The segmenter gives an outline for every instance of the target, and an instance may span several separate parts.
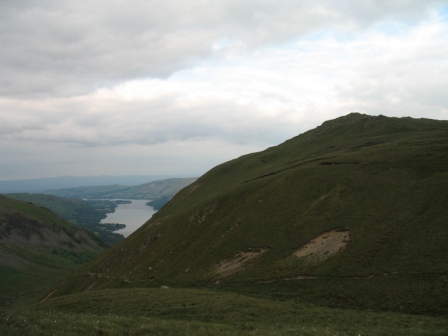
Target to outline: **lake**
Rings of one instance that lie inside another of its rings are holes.
[[[149,220],[156,211],[151,207],[145,204],[151,200],[127,200],[133,202],[129,204],[119,204],[113,213],[108,213],[106,218],[99,223],[116,223],[125,224],[126,228],[115,231],[113,232],[121,234],[125,237],[127,237],[136,230],[148,220]]]

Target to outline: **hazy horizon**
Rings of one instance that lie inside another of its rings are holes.
[[[198,177],[200,176],[179,175],[115,175],[111,176],[107,175],[95,176],[68,176],[50,177],[33,179],[11,180],[0,180],[0,194],[19,193],[37,193],[48,192],[53,190],[68,189],[82,187],[90,187],[110,185],[135,186],[155,181],[158,181],[173,178],[185,178]]]

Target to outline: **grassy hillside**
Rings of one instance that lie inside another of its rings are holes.
[[[99,240],[93,235],[63,220],[46,208],[0,196],[0,305],[7,305],[17,302],[27,302],[32,299],[43,294],[50,287],[73,270],[81,266],[104,250]]]
[[[40,206],[48,208],[62,218],[75,224],[95,234],[108,246],[113,245],[124,239],[123,235],[112,232],[118,228],[108,225],[99,224],[104,217],[105,219],[107,213],[114,212],[117,206],[116,202],[105,200],[92,200],[86,201],[81,199],[60,197],[52,195],[23,193],[6,194],[5,196],[24,201],[33,203]]]
[[[447,227],[448,209],[448,122],[431,120],[351,114],[323,124],[278,146],[230,161],[216,167],[177,194],[168,204],[135,233],[60,286],[58,294],[103,288],[168,286],[212,286],[250,292],[255,288],[265,288],[274,295],[289,296],[299,292],[303,300],[329,306],[391,310],[412,313],[448,314],[448,277],[448,231]]]
[[[47,193],[62,197],[79,198],[88,198],[92,199],[96,198],[105,199],[150,199],[171,198],[181,189],[195,181],[197,178],[171,178],[147,183],[135,186],[112,185],[108,186],[104,186],[82,187],[70,189],[64,189],[48,191]]]
[[[446,335],[448,328],[448,209],[448,122],[422,119],[374,117],[356,113],[326,122],[321,126],[265,151],[244,156],[218,166],[181,191],[143,226],[132,235],[55,286],[42,302],[25,307],[0,310],[0,333],[10,335],[123,335]]]

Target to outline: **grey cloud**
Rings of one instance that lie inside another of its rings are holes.
[[[294,125],[289,124],[287,120],[273,116],[260,116],[260,107],[255,104],[242,105],[234,102],[230,99],[218,98],[202,99],[200,103],[178,103],[184,99],[180,93],[144,100],[126,101],[114,99],[112,95],[97,104],[94,98],[84,100],[64,99],[48,102],[49,106],[42,105],[27,112],[27,107],[33,106],[36,101],[28,101],[22,105],[24,110],[17,115],[21,117],[16,120],[12,118],[5,112],[9,107],[4,103],[0,112],[0,120],[9,121],[9,129],[0,128],[0,140],[30,141],[87,146],[120,146],[133,144],[150,145],[178,141],[214,139],[240,145],[252,144],[267,145],[284,140],[289,136],[295,135]],[[49,107],[58,111],[57,115],[45,111]],[[11,110],[17,105],[11,101]],[[278,129],[283,131],[280,135]]]
[[[217,139],[238,145],[251,143],[262,146],[281,142],[329,118],[355,111],[375,114],[446,115],[448,102],[444,89],[448,84],[446,74],[448,48],[443,43],[447,35],[446,23],[433,23],[418,26],[400,35],[391,35],[369,32],[352,40],[340,42],[324,38],[317,41],[306,41],[286,50],[266,50],[233,66],[205,65],[186,74],[166,80],[150,80],[127,84],[111,89],[100,90],[94,94],[78,97],[26,100],[0,99],[0,139],[86,146],[149,145],[188,140]]]
[[[445,29],[438,37],[414,34],[400,41],[395,41],[395,45],[382,45],[382,51],[372,55],[368,45],[359,45],[356,49],[363,59],[363,63],[354,67],[356,75],[351,81],[347,81],[341,86],[336,88],[338,98],[342,101],[351,101],[364,108],[367,113],[389,113],[396,116],[405,115],[419,117],[431,115],[431,118],[446,119],[448,111],[448,97],[445,92],[448,85],[448,77],[444,75],[448,69],[448,62],[446,56],[448,52],[448,45],[441,43],[447,37]]]
[[[415,20],[421,17],[423,11],[428,8],[439,5],[447,4],[447,0],[436,0],[432,1],[416,0],[401,0],[379,1],[363,1],[341,0],[343,1],[332,2],[333,8],[346,18],[361,25],[366,25],[374,23],[380,19],[391,19],[395,17],[407,20]]]
[[[0,1],[0,44],[2,48],[0,55],[0,91],[3,96],[28,98],[33,97],[69,96],[88,93],[100,87],[111,86],[126,80],[148,77],[166,78],[177,71],[194,65],[204,59],[226,55],[226,47],[214,51],[213,45],[224,38],[240,42],[243,48],[256,48],[275,43],[282,43],[311,32],[331,27],[343,28],[351,23],[361,26],[371,24],[385,17],[401,16],[409,17],[435,3],[442,3],[447,1],[393,1],[383,2],[346,0],[341,2],[321,1],[257,1],[253,0],[201,1],[168,1],[154,0],[114,1],[98,0],[88,1]]]

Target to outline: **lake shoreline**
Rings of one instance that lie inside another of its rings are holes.
[[[114,233],[121,234],[126,238],[151,218],[157,211],[150,206],[145,204],[151,200],[121,199],[108,199],[111,201],[126,201],[118,203],[114,212],[108,213],[106,217],[100,221],[100,224],[123,224],[127,227],[114,231]]]

